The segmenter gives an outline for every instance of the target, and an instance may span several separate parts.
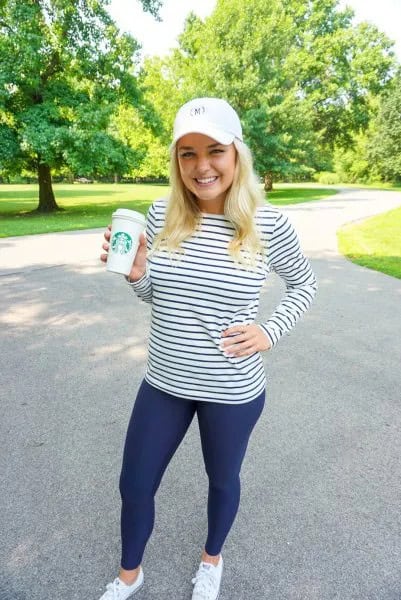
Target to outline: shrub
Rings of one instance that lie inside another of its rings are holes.
[[[318,174],[317,173],[316,179],[319,183],[324,184],[331,185],[340,183],[340,178],[338,174],[337,173],[325,171]]]

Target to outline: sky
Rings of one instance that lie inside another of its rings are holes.
[[[182,31],[186,16],[192,11],[202,18],[208,16],[213,10],[217,0],[164,0],[161,12],[162,22],[158,22],[150,15],[142,11],[140,2],[132,0],[111,0],[109,11],[121,30],[129,32],[141,43],[143,55],[164,55],[173,47],[177,45],[177,37]],[[395,50],[398,57],[401,62],[401,0],[340,0],[340,7],[349,6],[355,10],[355,22],[368,21],[374,24],[391,39],[396,42]]]

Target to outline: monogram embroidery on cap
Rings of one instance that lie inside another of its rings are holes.
[[[205,106],[198,106],[200,107],[195,107],[190,110],[190,115],[191,117],[195,116],[199,116],[203,115],[206,111],[206,110]]]

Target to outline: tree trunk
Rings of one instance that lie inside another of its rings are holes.
[[[273,173],[271,172],[267,172],[269,173],[265,173],[264,178],[264,190],[267,191],[272,191],[273,187]]]
[[[39,193],[39,204],[36,212],[46,213],[55,212],[53,211],[61,210],[58,206],[56,202],[52,186],[52,181],[50,167],[45,164],[39,164],[38,167]]]
[[[118,174],[114,174],[114,183],[116,184],[120,182],[120,175]]]

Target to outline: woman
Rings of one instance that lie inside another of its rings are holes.
[[[221,550],[238,510],[240,495],[240,470],[250,435],[262,411],[265,397],[265,375],[261,353],[273,347],[310,305],[316,290],[315,279],[308,262],[301,252],[296,234],[287,219],[275,208],[266,204],[253,170],[250,152],[243,142],[240,120],[232,107],[222,99],[200,97],[185,104],[177,113],[171,150],[171,192],[168,200],[155,201],[148,212],[146,239],[144,235],[127,281],[139,298],[153,305],[147,370],[136,399],[126,438],[120,484],[122,503],[121,525],[122,557],[119,576],[109,585],[101,600],[124,600],[134,594],[143,584],[142,556],[154,524],[154,497],[164,472],[196,413],[198,420],[205,466],[209,481],[208,507],[208,534],[195,577],[192,600],[216,600],[219,594],[223,565]],[[261,289],[270,270],[276,271],[286,282],[286,295],[269,319],[259,324],[255,323]],[[111,231],[107,229],[103,249],[108,250]],[[107,253],[100,257],[107,262]]]

